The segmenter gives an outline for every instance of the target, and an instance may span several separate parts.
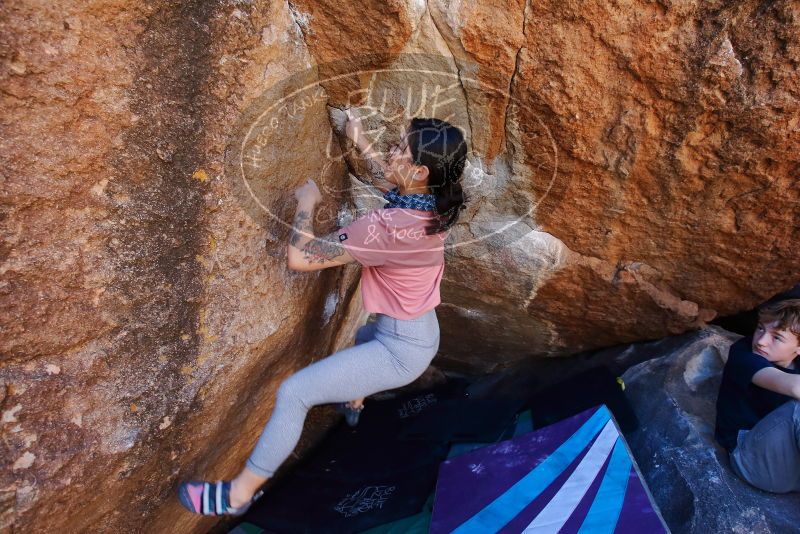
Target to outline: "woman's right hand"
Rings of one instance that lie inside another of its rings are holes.
[[[306,182],[295,190],[295,197],[299,204],[306,206],[315,206],[321,202],[322,198],[318,187],[313,179],[309,178]]]
[[[345,131],[348,138],[355,143],[358,144],[363,134],[364,130],[360,117],[356,117],[349,108],[345,110],[347,117],[347,121],[345,127]]]

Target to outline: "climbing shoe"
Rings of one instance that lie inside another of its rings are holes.
[[[191,512],[203,515],[228,515],[239,516],[244,514],[255,500],[263,494],[263,490],[259,490],[248,502],[237,508],[230,506],[229,498],[231,485],[230,481],[207,482],[203,481],[187,481],[179,484],[178,495],[180,503]]]

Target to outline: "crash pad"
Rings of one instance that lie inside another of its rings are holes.
[[[360,534],[428,534],[430,521],[432,513],[434,494],[431,493],[422,510],[417,514],[389,523],[378,526],[362,532]]]
[[[602,404],[608,407],[624,434],[634,431],[638,428],[638,421],[624,393],[624,383],[606,367],[599,366],[587,370],[547,387],[529,398],[528,404],[534,415],[534,424],[538,429],[588,409]]]
[[[516,397],[485,399],[472,399],[466,396],[441,402],[400,429],[397,436],[401,440],[427,440],[443,442],[494,442],[512,425],[517,413],[525,404],[525,398]]]
[[[430,533],[478,533],[495,532],[578,533],[582,534],[603,532],[648,533],[668,532],[641,477],[616,423],[607,407],[600,405],[538,430],[446,460],[440,467],[430,528]]]
[[[286,534],[355,533],[411,516],[419,512],[434,489],[436,478],[436,469],[424,467],[391,475],[377,474],[371,478],[358,481],[309,478],[295,475],[287,477],[251,506],[243,519],[247,522],[267,530]]]
[[[506,440],[524,434],[533,430],[532,421],[532,415],[530,409],[517,415],[513,425],[509,426],[498,441]],[[464,443],[456,442],[451,445],[448,454],[448,458],[452,458],[459,455],[490,445],[495,442],[488,443],[484,442],[470,443]]]
[[[352,428],[343,423],[335,429],[282,479],[277,479],[243,517],[244,521],[268,531],[291,533],[358,532],[418,514],[434,489],[439,464],[447,456],[448,444],[435,439],[409,442],[398,441],[395,437],[401,428],[443,402],[462,396],[466,383],[453,381],[431,390],[412,393],[385,400],[368,400],[357,427]]]

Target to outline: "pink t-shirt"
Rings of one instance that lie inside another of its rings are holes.
[[[429,236],[425,234],[425,227],[432,223],[432,212],[405,208],[377,208],[338,230],[339,241],[350,254],[362,265],[361,287],[364,309],[370,312],[381,313],[399,319],[413,319],[436,307],[441,302],[439,288],[444,269],[444,244],[450,230]]]

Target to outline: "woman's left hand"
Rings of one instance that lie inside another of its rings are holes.
[[[321,202],[322,198],[321,194],[316,184],[313,179],[309,178],[304,184],[295,190],[295,196],[300,204],[315,205]]]

